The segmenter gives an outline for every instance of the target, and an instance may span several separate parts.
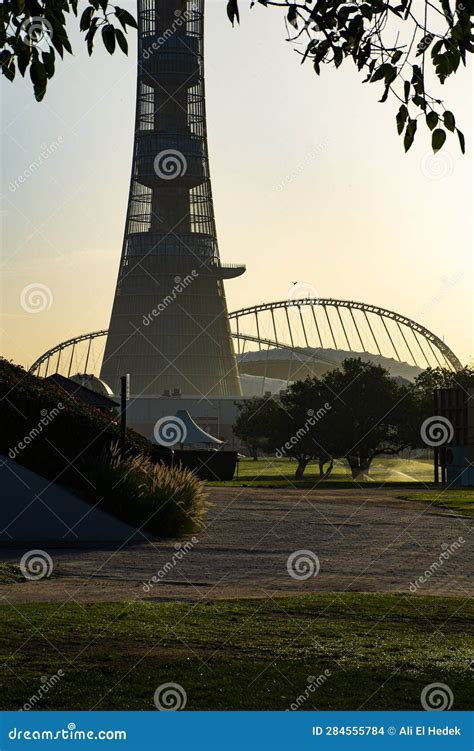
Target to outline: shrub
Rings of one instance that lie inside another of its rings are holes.
[[[78,492],[89,502],[97,503],[108,512],[134,526],[143,528],[159,537],[176,536],[193,532],[200,524],[205,511],[204,483],[189,470],[178,467],[171,469],[152,463],[148,457],[153,451],[153,446],[148,440],[131,429],[127,430],[123,458],[116,447],[120,434],[117,415],[106,415],[72,398],[56,385],[35,376],[0,357],[0,451],[21,464],[54,482],[66,485]]]
[[[19,463],[52,480],[86,490],[83,476],[101,453],[120,438],[118,415],[107,415],[74,399],[57,386],[24,370],[0,357],[0,450]],[[146,454],[154,448],[146,438],[129,429],[127,431],[125,448],[130,452]],[[46,423],[46,427],[41,426],[42,421]]]
[[[206,510],[206,500],[205,485],[191,470],[179,466],[170,468],[160,464],[155,464],[143,455],[126,458],[115,445],[110,454],[94,467],[91,477],[95,485],[99,503],[101,507],[133,526],[143,528],[158,537],[176,537],[192,533],[201,527]]]

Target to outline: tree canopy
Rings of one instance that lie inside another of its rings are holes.
[[[466,65],[467,54],[474,52],[473,22],[474,0],[386,0],[308,0],[300,3],[293,0],[256,0],[257,4],[282,11],[285,17],[289,41],[294,44],[304,63],[311,63],[318,76],[325,65],[339,68],[346,59],[354,64],[365,82],[381,87],[381,103],[391,99],[397,102],[396,127],[403,140],[405,152],[411,147],[420,123],[430,131],[432,148],[435,152],[442,148],[449,132],[456,135],[463,154],[465,150],[465,137],[457,125],[454,113],[446,107],[436,87],[458,71],[460,64]],[[13,82],[17,71],[23,76],[29,71],[37,101],[44,99],[49,80],[54,76],[56,53],[61,57],[72,50],[66,27],[67,14],[79,14],[79,0],[5,0],[0,7],[0,60],[3,74]],[[138,28],[135,19],[129,12],[104,0],[83,0],[79,24],[90,55],[99,36],[110,55],[119,47],[126,55],[128,50],[126,35],[128,27]],[[239,21],[238,0],[228,0],[227,13],[232,24]],[[183,12],[188,0],[182,0]]]
[[[307,464],[315,459],[319,462],[321,477],[327,476],[335,459],[346,459],[353,477],[358,478],[368,475],[373,459],[380,455],[394,455],[407,448],[427,448],[421,429],[425,420],[433,415],[433,390],[439,388],[474,388],[474,369],[468,368],[455,372],[439,368],[422,371],[412,384],[393,377],[382,367],[355,358],[347,358],[340,367],[327,372],[320,378],[315,377],[293,383],[277,398],[255,398],[244,403],[234,429],[235,434],[243,440],[252,443],[254,456],[258,450],[274,454],[276,458],[291,457],[297,461],[296,479],[302,478]],[[329,470],[324,471],[325,464],[329,464]]]

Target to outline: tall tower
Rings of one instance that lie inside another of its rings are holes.
[[[222,265],[219,258],[209,171],[204,90],[203,49],[204,0],[189,0],[186,6],[179,0],[138,0],[138,75],[134,151],[129,199],[123,248],[101,375],[117,394],[120,374],[131,373],[132,395],[161,395],[167,390],[187,396],[236,396],[242,393],[230,334],[223,280],[237,277],[246,270],[242,265]]]

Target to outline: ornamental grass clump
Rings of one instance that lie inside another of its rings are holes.
[[[202,526],[206,510],[206,501],[205,484],[191,470],[178,466],[170,468],[160,464],[156,464],[142,455],[129,458],[123,457],[118,447],[114,446],[111,451],[109,457],[96,466],[95,484],[100,497],[100,504],[104,509],[132,525],[159,537],[178,537],[195,532]]]

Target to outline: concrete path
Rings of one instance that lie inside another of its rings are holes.
[[[57,602],[138,599],[167,600],[210,600],[215,598],[275,596],[324,591],[369,591],[469,596],[473,594],[472,519],[434,510],[424,504],[397,500],[400,490],[326,490],[306,491],[239,488],[211,488],[206,528],[192,541],[147,542],[130,546],[45,548],[53,560],[56,578],[0,587],[0,595],[10,602],[53,601]],[[19,562],[23,549],[0,549],[2,561]]]

